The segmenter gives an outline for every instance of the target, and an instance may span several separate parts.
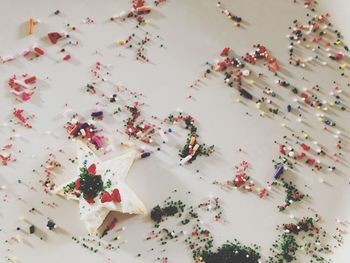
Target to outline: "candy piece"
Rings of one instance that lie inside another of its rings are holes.
[[[307,162],[310,166],[313,166],[315,164],[316,160],[314,159],[308,159]]]
[[[301,153],[297,153],[297,158],[300,159],[304,158],[306,155],[304,152],[299,152]]]
[[[24,101],[28,101],[30,98],[31,96],[32,95],[26,92],[23,92],[22,95],[22,100]]]
[[[28,33],[29,35],[33,34],[35,24],[35,20],[32,18],[30,18],[28,24]]]
[[[138,13],[149,13],[151,11],[151,7],[149,6],[141,6],[143,7],[139,7],[134,10]]]
[[[150,156],[152,154],[149,152],[145,152],[141,154],[141,158],[145,158]]]
[[[310,148],[311,147],[307,145],[303,143],[299,145],[306,151],[308,151]]]
[[[29,228],[29,233],[32,234],[35,232],[35,226],[33,225],[32,224]]]
[[[115,188],[112,193],[112,197],[114,202],[120,203],[122,201],[120,193],[118,189],[116,188]]]
[[[339,60],[343,58],[344,58],[345,55],[342,53],[340,52],[334,55],[329,55],[329,57],[333,60]]]
[[[281,154],[286,154],[285,150],[285,146],[281,144],[279,147],[279,150]]]
[[[61,37],[62,39],[62,35],[57,32],[50,32],[52,33],[48,33],[48,37],[50,41],[52,44],[56,44]]]
[[[330,126],[334,126],[337,124],[335,123],[329,118],[325,118],[324,121],[325,124]]]
[[[142,7],[144,5],[144,1],[142,0],[137,0],[135,4],[133,5],[134,9],[136,9]]]
[[[249,92],[242,88],[240,88],[239,92],[240,90],[240,96],[244,96],[242,97],[252,100],[253,98],[253,97]]]
[[[25,84],[31,84],[36,82],[36,77],[35,76],[31,76],[33,77],[26,78],[24,81]]]
[[[96,165],[95,164],[91,164],[88,168],[87,170],[90,174],[95,175],[96,175]]]
[[[230,48],[228,47],[226,47],[221,51],[220,56],[226,57],[227,56],[228,56]]]
[[[19,53],[19,54],[24,57],[30,54],[31,53],[31,49],[27,48],[23,50]]]
[[[103,116],[103,111],[99,111],[91,113],[91,115],[92,117],[101,119]]]
[[[91,140],[92,138],[92,140],[97,146],[99,148],[103,147],[103,142],[101,137],[96,135],[95,135],[93,136],[92,136]]]
[[[49,219],[46,226],[49,230],[53,230],[57,227],[55,222],[53,220]]]
[[[3,64],[4,63],[9,62],[15,59],[14,56],[10,55],[7,55],[0,57]]]
[[[113,200],[112,196],[111,195],[109,192],[105,191],[102,195],[100,199],[101,203],[110,202],[114,201]]]
[[[21,87],[27,90],[31,88],[27,85],[26,84],[26,83],[21,80],[15,79],[13,79],[13,83],[16,84]]]
[[[34,47],[33,50],[33,51],[39,55],[40,56],[45,54],[45,53],[42,49],[38,47]]]
[[[275,167],[274,177],[275,179],[279,179],[283,173],[284,172],[284,168],[283,164],[277,164]]]
[[[187,156],[180,161],[180,165],[182,165],[186,163],[192,159],[190,158],[194,157],[191,155],[189,155]]]
[[[280,68],[280,67],[276,59],[275,58],[271,58],[269,61],[269,67],[268,65],[269,70],[275,72],[279,70]]]

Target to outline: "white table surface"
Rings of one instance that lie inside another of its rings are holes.
[[[226,225],[207,222],[219,245],[226,240],[236,238],[246,244],[255,243],[260,245],[264,259],[277,234],[274,225],[291,221],[290,214],[298,217],[309,215],[308,206],[317,210],[323,219],[322,224],[331,233],[335,232],[337,218],[343,221],[349,220],[349,166],[339,164],[337,174],[327,172],[315,173],[303,165],[296,174],[294,181],[304,193],[309,193],[311,198],[293,206],[284,213],[279,213],[275,207],[283,201],[283,194],[272,194],[271,198],[261,200],[256,195],[237,191],[226,192],[211,183],[216,179],[222,181],[233,177],[234,166],[244,159],[251,164],[250,176],[262,185],[271,180],[274,169],[270,161],[279,154],[274,140],[280,140],[288,131],[280,125],[285,122],[295,131],[307,130],[313,138],[330,149],[334,148],[334,138],[323,131],[312,108],[304,113],[304,123],[298,123],[293,115],[284,120],[282,116],[260,118],[254,102],[237,103],[238,92],[225,88],[222,75],[213,76],[198,89],[192,90],[187,87],[203,73],[205,61],[214,61],[223,47],[230,46],[238,55],[250,50],[255,43],[265,44],[289,74],[280,74],[297,87],[311,86],[318,82],[327,96],[334,79],[338,81],[344,89],[349,77],[341,78],[339,72],[331,67],[313,66],[308,70],[288,66],[288,28],[294,19],[305,19],[305,8],[288,0],[270,0],[222,1],[227,8],[243,18],[248,23],[242,28],[236,28],[216,9],[216,0],[169,0],[146,16],[152,23],[141,28],[161,37],[146,47],[152,63],[135,62],[134,53],[116,45],[116,40],[127,37],[131,32],[142,33],[134,29],[135,21],[111,23],[107,19],[112,15],[129,8],[129,1],[123,0],[30,1],[0,0],[0,55],[15,54],[37,42],[47,52],[43,57],[30,61],[24,58],[0,65],[0,125],[8,122],[13,107],[20,107],[37,116],[31,122],[34,127],[31,131],[16,125],[14,134],[9,127],[0,126],[0,146],[7,144],[9,136],[19,135],[14,141],[17,161],[6,167],[0,166],[0,184],[7,188],[0,191],[0,196],[9,200],[0,204],[0,262],[6,262],[5,257],[16,257],[18,262],[107,262],[106,257],[113,257],[112,262],[153,262],[163,248],[144,240],[153,225],[148,216],[119,216],[118,228],[124,226],[125,230],[119,235],[126,241],[117,252],[93,254],[74,243],[70,236],[86,236],[86,230],[79,218],[79,209],[76,203],[45,194],[38,181],[45,176],[39,166],[52,151],[63,164],[62,172],[54,177],[58,184],[75,176],[76,166],[66,160],[75,156],[75,143],[68,140],[63,126],[67,120],[61,115],[67,102],[74,111],[87,118],[101,97],[86,94],[84,87],[91,79],[89,71],[96,61],[111,65],[109,82],[99,88],[108,95],[112,94],[114,84],[119,83],[131,90],[145,93],[143,113],[150,122],[152,114],[163,118],[179,109],[194,116],[198,122],[201,140],[209,144],[215,144],[217,151],[212,156],[199,158],[191,166],[179,167],[177,152],[185,139],[183,130],[175,128],[177,134],[159,152],[144,160],[136,161],[129,176],[129,183],[142,199],[149,210],[164,200],[173,189],[178,189],[176,197],[188,204],[197,204],[211,194],[222,198]],[[23,103],[16,102],[7,85],[10,75],[25,73],[38,76],[38,88],[30,101]],[[79,41],[80,46],[67,48],[72,56],[71,62],[64,62],[58,46],[50,45],[45,37],[50,31],[61,31],[67,22],[77,26],[77,31],[71,34]],[[320,10],[329,10],[332,15],[331,19],[349,41],[350,35],[347,0],[340,1],[320,1]],[[125,139],[113,131],[122,127],[122,119],[109,117],[101,124],[116,150],[108,156],[116,156],[124,151],[118,144]],[[166,254],[172,262],[191,262],[191,255],[182,244],[168,244]],[[345,162],[349,161],[347,141],[349,129],[349,110],[332,116],[344,134]],[[15,230],[26,225],[17,219],[22,216],[45,232],[45,242]],[[330,257],[337,263],[348,262],[350,242],[349,235],[344,235],[344,245]],[[283,89],[276,103],[285,113],[285,107],[294,97]],[[26,27],[29,17],[41,19],[32,36],[27,36]],[[62,231],[51,232],[45,229],[47,217],[53,218]],[[265,80],[272,89],[280,91],[271,73]],[[6,244],[4,240],[21,235],[22,242]],[[58,203],[58,208],[51,208],[41,204],[42,201]],[[95,24],[81,24],[86,17],[94,18]],[[267,72],[262,64],[252,68],[256,72]],[[33,207],[41,212],[33,214],[27,211]],[[348,91],[345,91],[345,103],[349,104]],[[57,8],[62,12],[59,16],[52,15]],[[66,152],[60,155],[57,149],[62,149]],[[326,181],[322,185],[319,181],[320,177]],[[245,153],[239,153],[238,148],[242,148]],[[186,99],[190,95],[194,96],[192,100]],[[156,248],[154,252],[148,251],[152,247]],[[135,257],[139,253],[143,254],[141,258]],[[36,190],[29,190],[32,185]]]

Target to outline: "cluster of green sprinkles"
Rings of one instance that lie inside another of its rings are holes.
[[[164,207],[156,206],[151,210],[151,219],[156,222],[155,227],[159,228],[161,223],[165,221],[168,217],[177,215],[182,225],[186,225],[190,223],[192,229],[190,233],[184,230],[177,232],[164,228],[157,231],[153,230],[146,239],[147,240],[157,239],[163,246],[167,244],[169,240],[174,240],[176,241],[183,240],[192,253],[193,260],[196,262],[215,263],[219,262],[224,263],[238,262],[243,263],[258,263],[261,257],[258,251],[259,247],[255,245],[251,247],[243,245],[236,239],[233,241],[229,241],[214,250],[214,239],[209,230],[204,228],[203,228],[201,220],[199,216],[199,211],[211,212],[215,212],[215,220],[218,221],[222,216],[222,212],[219,198],[210,198],[196,206],[187,206],[185,211],[185,205],[180,201],[171,201],[170,197],[164,201]],[[183,239],[180,237],[186,237]]]
[[[279,211],[283,211],[288,207],[293,204],[293,203],[302,201],[305,197],[308,197],[308,195],[302,194],[290,180],[290,182],[286,182],[283,178],[278,181],[275,181],[270,185],[275,186],[280,186],[284,188],[285,190],[286,195],[285,198],[285,203],[282,205],[278,205],[278,207]]]
[[[212,211],[215,212],[215,221],[220,221],[218,220],[222,219],[223,212],[221,209],[221,205],[218,197],[214,197],[214,198],[209,199],[205,202],[202,203],[197,206],[199,209],[203,209],[208,212]]]
[[[341,247],[343,244],[344,240],[344,236],[343,235],[347,232],[345,231],[339,227],[336,228],[336,233],[332,235],[332,238],[337,242],[334,246],[334,248]],[[342,223],[342,222],[338,220],[340,219],[337,219],[338,223]]]
[[[309,262],[331,262],[325,258],[324,254],[332,252],[328,244],[323,244],[321,239],[326,238],[327,234],[323,229],[315,224],[320,220],[317,214],[316,214],[315,218],[309,217],[303,218],[295,224],[293,223],[287,224],[283,224],[281,230],[282,228],[283,233],[279,235],[277,239],[270,250],[273,255],[268,258],[267,263],[277,263],[292,262],[297,260],[298,251],[303,252],[305,257],[311,257]]]
[[[226,243],[215,249],[214,248],[214,239],[209,230],[205,229],[200,225],[196,224],[193,229],[192,233],[184,240],[186,244],[192,252],[192,257],[195,262],[216,263],[218,262],[223,263],[239,262],[242,263],[258,263],[261,257],[258,251],[259,247],[256,245],[252,245],[252,247],[249,247],[240,243],[236,238],[234,241],[227,241]]]
[[[85,238],[84,238],[81,240],[80,240],[76,237],[72,237],[72,241],[73,240],[78,244],[79,244],[83,247],[95,253],[96,253],[100,250],[99,249],[93,246],[87,245],[86,241],[88,240]]]
[[[101,249],[110,250],[116,250],[117,248],[121,248],[119,246],[117,247],[113,245],[110,243],[107,244],[100,239],[84,237],[80,238],[72,236],[72,240],[75,241],[76,244],[80,245],[90,251],[94,253],[98,253]]]
[[[224,244],[214,251],[210,250],[202,252],[202,262],[209,263],[215,263],[219,262],[226,263],[234,262],[247,263],[258,263],[261,257],[259,252],[257,251],[259,248],[258,246],[254,245],[251,247],[241,244],[237,239],[232,242],[228,241]]]
[[[181,221],[181,223],[184,225],[186,225],[191,222],[192,219],[197,219],[198,222],[199,218],[198,220],[199,216],[198,213],[194,210],[193,206],[190,206],[187,211],[187,215],[184,217],[186,218]]]
[[[185,116],[181,113],[177,114],[175,117],[172,113],[166,118],[164,122],[172,125],[176,123],[183,122],[185,125],[185,129],[189,131],[186,141],[186,143],[179,152],[179,156],[181,157],[180,164],[188,163],[192,163],[199,156],[210,156],[214,151],[214,145],[208,146],[207,147],[205,143],[201,144],[197,142],[199,137],[198,133],[198,129],[195,125],[195,119],[190,115]]]
[[[141,112],[139,108],[139,105],[136,101],[133,106],[125,106],[127,110],[131,115],[125,120],[124,121],[125,133],[131,138],[137,139],[143,142],[148,144],[152,142],[152,136],[155,132],[154,126],[150,124],[145,123],[144,120],[140,120],[139,118],[141,117]]]
[[[95,175],[95,169],[91,169],[95,165],[91,165],[88,169],[86,166],[86,163],[84,163],[83,167],[80,168],[80,172],[79,177],[75,182],[72,182],[63,187],[63,190],[65,194],[71,193],[75,194],[78,198],[81,196],[90,203],[93,203],[95,198],[101,194],[102,192],[111,187],[111,182],[112,181],[108,180],[104,183],[102,179],[101,175]],[[109,170],[105,173],[110,172]]]
[[[150,215],[152,220],[156,223],[155,227],[159,227],[160,222],[168,217],[173,216],[174,216],[179,213],[179,217],[181,217],[182,213],[184,212],[185,204],[181,201],[171,201],[169,196],[168,199],[164,201],[164,205],[165,206],[161,207],[158,205],[154,207],[151,211]]]

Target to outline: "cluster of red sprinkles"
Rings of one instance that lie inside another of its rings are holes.
[[[28,120],[33,118],[34,116],[34,115],[26,117],[24,114],[25,114],[24,110],[22,109],[20,109],[14,108],[12,114],[13,112],[13,116],[17,119],[18,123],[25,127],[26,128],[31,129],[32,127],[29,123],[28,125]]]
[[[11,89],[11,91],[15,96],[19,97],[22,101],[26,101],[30,99],[34,92],[36,88],[35,84],[37,79],[36,76],[29,76],[26,74],[22,74],[22,76],[23,80],[18,78],[15,74],[9,79],[8,83]]]

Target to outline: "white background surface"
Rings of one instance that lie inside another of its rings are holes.
[[[67,120],[61,116],[66,103],[87,119],[100,97],[87,95],[84,86],[91,80],[89,71],[96,61],[112,64],[110,82],[100,87],[101,91],[111,96],[115,84],[120,83],[131,90],[145,93],[143,115],[150,121],[152,114],[164,118],[179,108],[198,119],[200,137],[203,142],[216,145],[217,152],[209,158],[199,158],[192,166],[179,167],[177,153],[185,138],[181,128],[175,128],[175,136],[170,138],[170,143],[162,147],[162,151],[145,160],[137,161],[131,170],[129,183],[144,201],[148,209],[163,201],[173,189],[179,189],[177,197],[188,203],[196,204],[211,194],[222,198],[226,224],[207,222],[219,245],[226,240],[237,238],[245,244],[256,243],[262,246],[261,252],[266,256],[269,248],[276,237],[275,225],[290,221],[289,215],[303,216],[309,215],[307,208],[312,206],[319,212],[327,229],[333,234],[337,225],[335,219],[349,219],[348,165],[340,165],[337,173],[315,173],[305,166],[301,166],[293,179],[302,191],[311,195],[310,199],[294,206],[285,213],[278,213],[276,206],[283,201],[283,194],[272,194],[272,198],[261,200],[255,195],[236,191],[225,192],[211,183],[216,179],[222,181],[232,178],[234,165],[245,159],[252,165],[249,175],[264,186],[271,179],[274,170],[270,160],[278,156],[274,140],[280,140],[288,131],[280,126],[284,121],[296,132],[303,130],[331,150],[335,141],[330,134],[323,132],[313,109],[306,108],[303,118],[310,126],[298,123],[295,115],[289,115],[285,121],[281,116],[260,118],[254,102],[236,103],[237,92],[223,86],[221,75],[213,76],[195,91],[187,87],[203,73],[205,61],[214,61],[223,47],[231,46],[237,55],[252,50],[252,44],[263,43],[276,56],[285,70],[282,76],[298,87],[311,87],[316,83],[323,87],[325,96],[329,93],[333,80],[340,80],[340,73],[330,67],[312,66],[310,71],[288,66],[288,28],[294,19],[305,19],[305,10],[301,4],[296,5],[287,0],[223,1],[226,7],[248,22],[241,28],[236,28],[217,10],[215,1],[203,0],[170,0],[147,16],[151,23],[143,28],[153,35],[160,35],[160,39],[149,45],[146,51],[152,63],[146,64],[135,61],[133,53],[115,45],[115,41],[136,31],[134,21],[110,23],[109,16],[129,8],[129,1],[14,1],[0,0],[0,55],[17,53],[35,43],[44,48],[47,55],[32,61],[22,58],[0,66],[1,87],[0,92],[0,123],[7,122],[14,106],[21,107],[36,115],[32,130],[16,127],[15,149],[23,152],[16,154],[18,161],[7,167],[0,167],[0,182],[8,188],[0,192],[2,197],[8,195],[8,202],[1,203],[0,209],[2,263],[5,256],[14,256],[21,262],[70,262],[78,260],[82,262],[106,262],[106,255],[95,255],[77,245],[71,240],[71,236],[85,236],[86,229],[79,219],[78,205],[43,193],[38,181],[44,177],[43,172],[31,173],[32,169],[40,170],[40,165],[48,155],[47,146],[55,152],[62,148],[66,154],[56,154],[63,163],[63,170],[55,177],[58,183],[72,178],[76,167],[66,160],[75,155],[75,144],[68,140],[63,126]],[[163,248],[143,241],[152,227],[149,216],[119,216],[118,227],[126,226],[121,235],[126,242],[121,250],[109,254],[115,262],[153,262]],[[30,101],[19,105],[10,93],[6,82],[11,75],[23,73],[39,77],[38,88]],[[71,62],[63,62],[58,46],[50,45],[45,37],[48,32],[62,30],[67,22],[76,25],[78,29],[73,35],[81,44],[77,47],[67,47],[73,58]],[[346,1],[321,1],[319,9],[330,10],[335,27],[341,29],[346,39],[350,39],[348,24]],[[24,224],[17,220],[22,215],[46,233],[46,241],[22,234],[23,243],[6,245],[3,241],[16,234],[16,227]],[[102,125],[116,147],[123,139],[114,130],[122,127],[122,118],[108,117]],[[173,262],[190,262],[191,257],[182,244],[169,244],[166,255]],[[292,102],[292,94],[274,84],[276,79],[269,73],[266,82],[282,96],[276,103],[285,112],[286,105]],[[348,262],[350,241],[345,234],[345,244],[332,255],[334,262]],[[346,136],[350,127],[348,112],[337,112],[333,117]],[[41,20],[33,36],[27,36],[25,27],[30,16]],[[50,232],[45,229],[47,216],[53,218],[62,231]],[[1,126],[0,144],[4,145],[12,134],[11,129]],[[58,203],[58,208],[53,209],[43,205],[41,201]],[[95,20],[95,24],[87,25],[80,22],[88,16]],[[257,72],[266,72],[262,64],[252,68]],[[33,215],[27,212],[33,206],[41,212]],[[123,149],[117,146],[111,157],[122,153]],[[261,96],[261,89],[253,88],[254,95]],[[348,161],[346,139],[344,139],[346,163]],[[61,10],[61,16],[51,15],[57,9]],[[320,184],[318,178],[322,178],[328,183]],[[237,148],[243,148],[245,153],[238,153]],[[138,253],[142,253],[142,259],[135,258]],[[150,247],[155,247],[155,252],[149,252]],[[25,182],[19,186],[18,178]],[[192,95],[194,99],[188,100],[187,95]],[[302,75],[309,81],[301,81]],[[347,91],[344,98],[349,102]],[[16,201],[19,196],[25,201]],[[37,191],[30,190],[33,185]]]

